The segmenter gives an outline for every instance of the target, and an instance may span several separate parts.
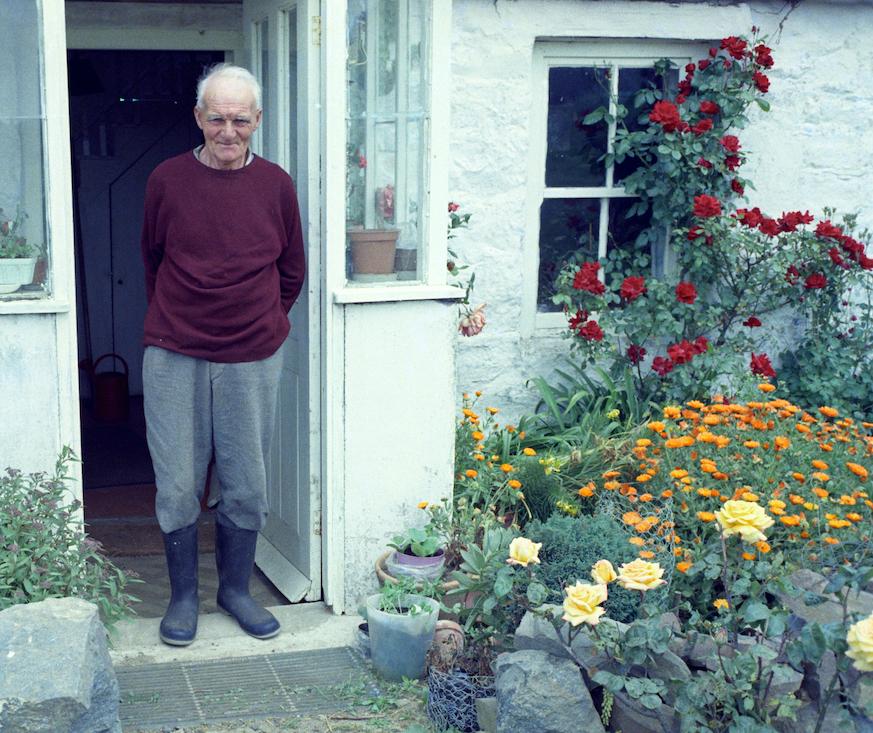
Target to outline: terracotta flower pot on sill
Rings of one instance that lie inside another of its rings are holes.
[[[347,230],[352,259],[352,280],[365,282],[372,281],[382,281],[396,279],[395,266],[395,253],[399,230],[395,229],[360,229],[355,228]]]

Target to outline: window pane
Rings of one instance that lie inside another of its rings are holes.
[[[648,244],[639,249],[636,244],[636,240],[640,233],[651,224],[651,211],[647,210],[643,215],[635,214],[628,219],[627,215],[630,208],[638,203],[638,198],[622,198],[620,199],[610,199],[609,206],[607,240],[607,252],[612,250],[619,249],[631,255],[640,254],[647,256],[647,266],[651,273],[650,248]],[[629,269],[627,274],[642,274],[637,266],[629,263]]]
[[[554,67],[549,70],[549,99],[547,133],[546,187],[601,186],[605,184],[605,170],[600,158],[606,153],[608,126],[603,121],[590,125],[584,125],[583,120],[589,113],[602,106],[609,107],[609,73],[607,69],[598,69],[591,67]]]
[[[601,199],[545,199],[541,205],[539,250],[540,256],[538,286],[538,308],[539,312],[558,311],[560,307],[551,302],[556,278],[562,268],[572,260],[574,255],[580,260],[596,260],[598,255],[599,226]]]
[[[628,108],[628,113],[624,120],[626,126],[631,132],[643,129],[646,123],[639,122],[640,115],[649,111],[650,105],[645,104],[640,108],[634,108],[634,95],[641,89],[648,86],[659,86],[663,84],[663,79],[657,76],[653,67],[646,68],[623,68],[619,69],[618,92],[618,103]],[[616,184],[623,180],[637,168],[639,162],[634,158],[627,158],[623,161],[615,165],[613,179]],[[668,73],[667,82],[668,88],[675,89],[678,83],[678,70],[672,68]]]
[[[44,117],[40,88],[40,76],[42,69],[41,38],[41,20],[37,2],[21,0],[11,3],[0,3],[0,137],[4,142],[4,161],[0,184],[0,297],[19,299],[44,295],[48,286],[47,266],[48,249],[44,199],[44,168],[43,151]]]
[[[287,92],[288,112],[290,123],[287,127],[287,168],[295,183],[300,186],[298,178],[298,161],[297,138],[300,121],[298,106],[298,69],[297,56],[298,52],[297,43],[297,7],[285,11],[286,25],[285,30],[288,55],[287,60],[288,65],[286,78]]]
[[[347,273],[351,279],[363,282],[421,278],[419,258],[422,242],[421,212],[424,208],[425,144],[424,136],[428,82],[426,76],[428,33],[427,3],[423,0],[350,0],[348,4],[347,66],[348,82],[347,157],[347,219],[349,254]],[[369,258],[378,248],[377,262]]]

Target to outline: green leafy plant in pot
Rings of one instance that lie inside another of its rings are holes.
[[[22,232],[26,215],[19,209],[11,220],[0,208],[0,294],[7,294],[17,291],[21,286],[30,284],[33,280],[38,251],[36,247],[28,243]]]
[[[387,573],[395,577],[407,577],[417,580],[435,580],[441,577],[445,568],[444,538],[433,524],[430,523],[420,528],[411,528],[393,538],[387,545],[395,550],[385,561]]]
[[[397,583],[385,583],[379,592],[368,597],[366,601],[366,607],[371,656],[375,669],[383,678],[397,682],[403,678],[417,679],[424,677],[426,656],[433,639],[440,607],[436,600],[419,591],[413,579],[403,578]],[[421,589],[426,592],[434,589],[432,584]]]

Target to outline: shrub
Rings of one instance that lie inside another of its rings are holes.
[[[578,581],[592,582],[590,573],[594,563],[603,558],[609,559],[615,566],[635,559],[637,552],[628,542],[628,534],[620,523],[609,514],[582,515],[576,518],[555,513],[546,522],[536,521],[530,523],[526,529],[526,536],[533,541],[543,543],[540,552],[541,565],[538,571],[539,580],[550,590],[550,602],[562,603],[563,599],[563,588]],[[639,602],[639,594],[612,585],[605,607],[610,617],[619,621],[628,622],[635,618]]]
[[[124,592],[129,578],[101,553],[99,543],[87,537],[75,514],[81,505],[77,500],[70,503],[67,468],[69,462],[76,459],[71,450],[65,447],[56,464],[53,477],[42,473],[25,474],[10,467],[0,478],[0,610],[17,604],[41,601],[48,598],[77,597],[97,604],[104,622],[111,628],[114,623],[132,613],[130,602],[138,600]]]

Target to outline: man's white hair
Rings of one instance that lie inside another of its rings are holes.
[[[206,69],[198,81],[196,93],[196,100],[197,108],[205,109],[205,92],[210,82],[218,78],[231,79],[243,82],[249,86],[253,95],[255,110],[261,110],[261,85],[251,72],[242,67],[227,63],[221,62]]]

